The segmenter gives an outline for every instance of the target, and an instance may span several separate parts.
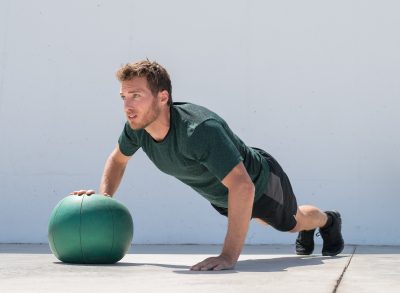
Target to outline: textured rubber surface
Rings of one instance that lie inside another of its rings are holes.
[[[127,252],[131,244],[133,236],[133,221],[128,209],[115,199],[97,194],[83,196],[72,195],[68,196],[59,202],[51,214],[48,231],[48,236],[50,247],[54,255],[61,261],[71,263],[114,263],[119,261]]]

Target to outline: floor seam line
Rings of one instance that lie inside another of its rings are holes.
[[[343,278],[346,271],[349,266],[356,251],[357,246],[354,246],[354,248],[352,252],[351,256],[343,270],[339,278],[336,282],[336,284],[332,292],[332,293],[336,293],[339,286]]]

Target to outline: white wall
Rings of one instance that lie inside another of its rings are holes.
[[[399,210],[400,139],[398,130],[400,103],[400,33],[399,2],[395,1],[167,1],[53,1],[49,0],[25,1],[0,0],[0,242],[47,242],[47,225],[51,211],[58,201],[72,190],[80,188],[97,188],[105,159],[116,143],[124,122],[121,102],[118,98],[118,85],[113,73],[121,64],[147,57],[164,65],[172,76],[174,101],[188,101],[204,105],[222,115],[238,135],[250,145],[264,148],[278,159],[290,177],[300,204],[313,203],[324,209],[337,209],[342,213],[344,237],[347,243],[376,244],[400,244]],[[222,243],[225,234],[226,219],[218,215],[206,201],[175,179],[160,173],[141,151],[132,159],[116,198],[131,210],[135,224],[134,243]],[[293,243],[295,235],[266,229],[254,223],[248,235],[247,243]]]

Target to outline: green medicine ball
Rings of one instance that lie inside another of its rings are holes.
[[[117,262],[122,259],[129,249],[133,238],[133,221],[128,209],[115,199],[99,194],[77,196],[74,194],[66,197],[59,202],[52,212],[50,219],[48,230],[48,236],[50,247],[54,255],[60,260],[67,263],[102,264],[108,264]]]

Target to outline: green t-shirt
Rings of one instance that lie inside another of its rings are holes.
[[[126,123],[119,140],[120,151],[127,156],[131,156],[141,147],[146,154],[161,171],[175,177],[192,188],[216,206],[227,208],[228,204],[228,190],[220,181],[242,160],[256,188],[255,201],[261,196],[266,187],[269,174],[269,167],[267,162],[260,153],[244,144],[241,139],[234,134],[224,120],[213,112],[203,107],[189,103],[172,103],[170,129],[162,142],[156,142],[144,129],[134,130]]]

